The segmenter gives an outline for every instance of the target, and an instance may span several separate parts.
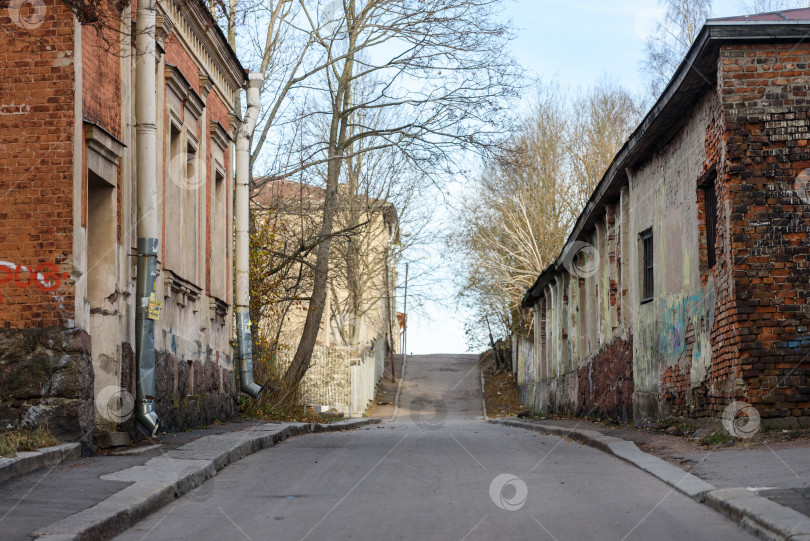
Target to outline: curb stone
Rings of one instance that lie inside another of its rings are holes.
[[[605,435],[593,430],[567,428],[545,424],[506,419],[489,420],[490,423],[536,431],[568,438],[611,454],[649,473],[680,492],[699,502],[704,503],[736,522],[739,526],[763,539],[771,541],[810,541],[810,518],[790,508],[780,505],[745,488],[732,488],[720,489],[677,467],[653,455],[643,452],[632,442]]]
[[[105,500],[85,510],[33,532],[32,536],[43,541],[103,541],[118,535],[139,521],[204,483],[226,466],[260,450],[268,448],[290,437],[310,433],[329,432],[356,428],[366,425],[379,423],[380,419],[359,419],[326,424],[311,423],[279,424],[264,424],[240,431],[203,437],[147,461],[144,465],[136,466],[102,476],[104,480],[127,481],[134,483]]]
[[[35,451],[27,452],[18,452],[16,457],[10,458],[0,458],[0,483],[18,476],[33,472],[44,467],[56,465],[69,460],[78,459],[81,455],[81,444],[77,443],[68,443],[55,446],[42,448]]]
[[[491,420],[490,423],[527,429],[565,437],[615,456],[651,474],[680,492],[701,503],[708,492],[716,490],[715,486],[653,455],[643,452],[632,442],[610,436],[606,436],[596,431],[581,429],[573,429],[544,424],[513,420]]]
[[[773,540],[810,541],[810,518],[790,508],[780,505],[745,488],[729,488],[712,491],[706,497],[706,503],[738,523],[745,529],[764,539]]]

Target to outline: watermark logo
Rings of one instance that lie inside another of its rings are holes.
[[[528,495],[528,489],[526,483],[518,477],[512,474],[505,473],[497,476],[492,480],[489,490],[490,498],[497,507],[503,510],[510,511],[518,511],[525,505]]]
[[[95,399],[96,412],[104,419],[119,424],[124,422],[131,418],[134,410],[135,401],[131,393],[118,386],[107,386],[101,390]]]
[[[793,189],[798,197],[801,199],[804,204],[810,204],[810,168],[807,168],[799,173],[796,178],[793,185]]]
[[[343,14],[341,13],[343,9],[343,0],[331,0],[325,4],[322,11],[318,22],[320,30],[325,36],[331,35],[340,29],[343,25]]]
[[[757,409],[746,402],[734,401],[725,408],[722,417],[722,422],[724,427],[729,434],[735,437],[743,439],[748,439],[754,437],[759,430],[761,422],[759,413]]]
[[[47,10],[43,0],[11,0],[7,9],[9,17],[14,24],[26,30],[34,30],[40,27],[44,21]]]
[[[598,271],[600,259],[599,254],[596,248],[590,244],[580,241],[573,242],[562,263],[571,276],[582,278],[588,278],[594,275]]]
[[[186,152],[180,153],[172,158],[169,165],[170,169],[170,177],[174,183],[183,189],[193,191],[198,189],[204,181],[203,176],[198,169],[196,153]]]
[[[441,399],[437,399],[425,396],[418,396],[412,400],[409,406],[409,415],[412,421],[419,426],[429,430],[435,430],[442,427],[447,417],[447,404]]]
[[[207,501],[213,494],[216,488],[216,476],[206,481],[204,481],[198,486],[187,493],[185,497],[194,502],[199,503]]]

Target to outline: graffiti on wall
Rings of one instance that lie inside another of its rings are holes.
[[[661,314],[661,347],[667,358],[680,358],[686,351],[687,345],[686,334],[691,325],[696,335],[703,330],[710,331],[713,320],[714,305],[713,288],[711,282],[706,287],[702,288],[698,294],[689,296],[682,296],[667,300]],[[693,355],[699,359],[703,354],[701,341],[696,340],[693,345]]]
[[[694,295],[673,295],[659,298],[654,301],[654,305],[639,325],[638,356],[634,370],[637,387],[652,388],[656,383],[659,363],[672,366],[684,359],[691,345],[691,355],[690,378],[693,387],[699,385],[705,378],[711,365],[712,357],[710,335],[714,320],[714,291],[713,282],[711,280]]]
[[[41,291],[50,293],[58,289],[62,281],[68,278],[68,272],[59,273],[59,269],[55,263],[44,262],[39,264],[33,269],[23,265],[5,261],[0,261],[0,303],[2,300],[2,287],[10,282],[14,285],[20,288],[25,288],[34,287]]]

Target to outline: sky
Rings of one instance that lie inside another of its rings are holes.
[[[661,16],[662,11],[656,0],[595,0],[567,2],[556,0],[517,0],[507,2],[506,16],[511,18],[518,32],[517,38],[513,42],[513,54],[528,72],[547,81],[554,81],[564,88],[588,87],[606,75],[630,90],[641,94],[643,81],[639,71],[639,63],[643,57],[645,39]],[[424,313],[411,312],[407,340],[408,353],[420,354],[437,353],[459,353],[467,351],[463,327],[464,314],[452,303],[427,302],[424,307]],[[750,11],[742,0],[714,0],[712,17],[724,17],[743,14]],[[446,297],[454,286],[449,279],[436,286],[437,291]]]

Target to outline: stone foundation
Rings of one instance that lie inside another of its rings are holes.
[[[85,455],[93,454],[92,435],[95,422],[95,411],[93,401],[94,376],[91,354],[91,339],[87,332],[77,329],[69,330],[51,327],[42,329],[0,329],[0,427],[33,428],[46,427],[55,436],[66,442],[80,442]]]
[[[209,361],[188,361],[179,359],[171,353],[160,352],[156,354],[156,373],[157,412],[159,416],[162,431],[179,431],[210,424],[216,421],[225,422],[235,420],[238,415],[238,398],[235,391],[235,376],[233,371],[222,368]]]

